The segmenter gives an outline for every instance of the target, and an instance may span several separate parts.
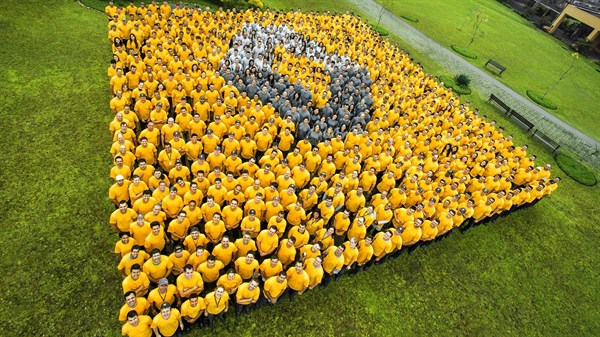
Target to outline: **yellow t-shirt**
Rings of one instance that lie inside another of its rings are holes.
[[[179,326],[179,319],[181,315],[178,309],[174,308],[171,308],[171,312],[169,318],[165,319],[161,313],[160,313],[154,317],[153,322],[151,328],[157,328],[163,336],[170,336],[174,335],[177,330]]]
[[[144,315],[138,313],[138,324],[134,327],[128,322],[123,325],[121,332],[123,336],[136,337],[149,337],[153,336],[153,331],[151,327],[153,325],[153,321],[151,317]]]
[[[206,308],[205,302],[203,298],[199,297],[197,305],[194,307],[192,307],[189,300],[185,301],[181,306],[181,315],[184,317],[188,317],[191,319],[196,319]]]
[[[201,273],[203,281],[208,283],[216,281],[219,277],[220,273],[220,270],[224,268],[224,266],[222,262],[216,259],[215,264],[212,268],[208,268],[208,262],[204,262],[199,266],[197,270]]]
[[[287,280],[282,281],[284,282],[279,283],[278,280],[278,276],[274,276],[266,280],[264,287],[264,292],[268,294],[273,298],[277,298],[282,295],[282,293],[286,290],[287,286]]]
[[[241,284],[238,289],[236,295],[236,300],[245,299],[251,299],[255,302],[257,301],[260,295],[260,288],[256,286],[253,290],[249,290],[249,286],[250,284],[251,283],[247,282],[242,284]]]
[[[246,261],[246,256],[242,256],[235,260],[235,268],[238,274],[245,280],[252,278],[254,273],[258,271],[259,267],[259,263],[255,258],[249,265]]]
[[[327,256],[323,259],[323,268],[327,273],[332,274],[334,270],[341,270],[344,265],[344,256],[343,254],[339,256],[339,257],[335,255],[335,251],[337,250],[337,247],[333,246],[329,248],[328,247],[327,253],[328,252]]]
[[[205,298],[206,310],[207,313],[215,315],[220,313],[228,306],[229,296],[228,292],[223,292],[221,298],[217,299],[215,296],[215,292],[210,292],[212,293],[207,294]]]
[[[286,271],[288,286],[292,289],[298,291],[302,291],[308,287],[310,279],[308,274],[306,271],[302,270],[300,274],[296,272],[295,267],[296,266],[292,266]]]

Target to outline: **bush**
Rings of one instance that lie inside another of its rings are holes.
[[[400,17],[408,21],[414,22],[416,22],[414,23],[419,22],[418,18],[407,15],[400,15]]]
[[[372,24],[372,29],[376,32],[382,37],[390,35],[388,34],[390,33],[381,26],[373,26]]]
[[[459,86],[464,87],[462,88],[467,88],[471,82],[471,78],[468,75],[464,74],[457,74],[453,79],[455,83]]]
[[[253,6],[259,8],[263,8],[264,5],[262,1],[260,0],[248,0],[248,3]]]
[[[597,184],[597,180],[592,170],[588,169],[584,164],[569,155],[562,153],[557,153],[554,158],[557,164],[564,173],[577,182],[583,185],[588,186],[593,186]]]
[[[552,110],[556,110],[557,106],[551,101],[546,98],[542,97],[542,95],[536,93],[530,90],[527,90],[526,93],[529,98],[537,104],[545,108]]]
[[[454,92],[461,95],[467,95],[471,94],[472,90],[471,89],[467,87],[463,87],[457,84],[451,77],[445,76],[440,76],[439,78],[441,82],[443,82],[445,87],[448,88],[452,88],[453,92]]]
[[[477,55],[473,52],[470,50],[456,45],[452,45],[451,47],[454,51],[463,56],[472,59],[477,59]]]

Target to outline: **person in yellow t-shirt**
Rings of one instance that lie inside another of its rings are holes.
[[[201,293],[204,288],[204,283],[201,276],[199,272],[195,271],[193,265],[189,264],[186,264],[183,269],[185,271],[176,278],[176,284],[179,296],[183,300],[191,297],[191,295],[195,294],[197,295]]]
[[[225,265],[229,265],[233,259],[235,255],[237,248],[234,244],[230,242],[229,236],[223,236],[220,243],[216,245],[212,251],[212,255],[213,255],[220,261]]]
[[[281,271],[277,276],[273,276],[266,280],[263,287],[263,294],[267,302],[271,304],[275,304],[282,294],[286,291],[287,287],[287,276],[285,272]]]
[[[366,199],[366,198],[363,192],[363,187],[359,186],[356,190],[350,191],[346,199],[345,205],[348,210],[352,213],[356,213],[361,208],[365,207]]]
[[[263,127],[261,132],[256,134],[254,138],[257,147],[258,157],[262,157],[267,150],[271,147],[271,144],[273,140],[273,138],[269,132],[269,131],[268,127]]]
[[[257,302],[260,296],[260,290],[258,281],[255,279],[253,279],[249,282],[243,283],[240,285],[236,294],[236,314],[239,315],[245,310],[248,314]]]
[[[308,289],[313,289],[321,283],[324,273],[322,266],[322,260],[323,260],[321,256],[317,256],[313,258],[306,259],[304,263],[304,271],[308,274],[309,278],[309,282]]]
[[[336,282],[344,273],[348,272],[353,268],[356,261],[358,257],[358,247],[357,249],[358,241],[356,238],[351,238],[343,244],[345,248],[343,253],[344,257],[344,267],[340,271],[340,272],[335,275]]]
[[[225,226],[228,231],[235,231],[239,226],[243,218],[243,213],[242,209],[238,205],[238,201],[235,197],[230,201],[229,205],[224,207],[222,211],[222,215]]]
[[[139,314],[134,310],[132,310],[127,313],[126,319],[127,321],[123,326],[121,330],[122,336],[135,337],[153,337],[153,331],[151,327],[153,323],[152,317],[143,314]]]
[[[302,261],[299,260],[295,262],[294,266],[289,268],[286,273],[286,277],[288,284],[287,292],[289,297],[290,301],[294,301],[293,300],[297,294],[301,295],[308,288],[310,280],[308,273],[304,270]]]
[[[269,278],[278,274],[283,270],[283,266],[276,255],[274,254],[269,258],[264,259],[259,268],[260,275],[263,282]]]
[[[163,303],[167,303],[173,306],[176,306],[179,298],[176,286],[172,284],[170,284],[166,278],[161,278],[158,282],[158,287],[150,291],[148,295],[148,300],[154,313],[159,312],[161,307]]]
[[[288,233],[288,239],[294,238],[295,240],[294,246],[296,249],[300,249],[300,248],[308,243],[310,236],[308,232],[304,223],[301,223],[297,226],[292,227]]]
[[[253,238],[256,238],[257,236],[260,232],[260,220],[256,215],[256,211],[253,209],[251,209],[248,216],[243,218],[241,223],[240,228],[243,232],[249,232]]]
[[[247,281],[257,276],[259,268],[259,262],[256,260],[253,252],[247,252],[246,256],[242,256],[235,260],[234,266],[237,273],[241,276],[244,281]]]
[[[173,220],[169,223],[167,232],[170,237],[171,241],[175,244],[180,244],[184,241],[190,227],[190,223],[186,216],[187,216],[186,211],[179,211],[177,218]]]
[[[208,325],[210,326],[214,323],[215,317],[219,318],[223,323],[225,320],[225,314],[228,310],[229,304],[229,294],[225,291],[223,287],[219,286],[213,292],[209,293],[205,296],[205,302],[206,306],[205,315],[208,321]]]
[[[243,281],[240,275],[236,273],[234,269],[229,269],[225,274],[221,275],[216,283],[217,287],[223,287],[226,293],[232,296],[236,293],[239,286]]]
[[[148,292],[150,281],[146,273],[142,272],[139,263],[135,263],[130,267],[129,272],[130,274],[123,279],[122,283],[122,287],[125,294],[133,290],[138,297],[145,296]]]
[[[183,302],[181,306],[181,314],[184,323],[185,329],[184,328],[185,333],[189,333],[193,325],[197,323],[202,323],[202,318],[204,317],[204,313],[206,306],[204,299],[200,297],[197,293],[192,293],[189,297],[189,299]]]
[[[133,311],[140,315],[146,315],[150,309],[150,305],[146,298],[142,297],[137,297],[135,291],[129,291],[124,294],[125,304],[121,308],[119,312],[119,321],[123,322],[127,322],[127,316],[129,312]]]
[[[210,289],[214,287],[220,275],[220,271],[225,267],[222,262],[216,259],[215,255],[209,255],[206,261],[202,263],[198,266],[197,271],[202,275],[203,281],[205,285],[205,289]]]
[[[117,261],[120,261],[124,256],[128,254],[136,243],[134,239],[130,237],[130,233],[128,232],[120,232],[119,235],[120,240],[115,244],[115,247],[114,252],[117,258]]]
[[[175,336],[179,332],[184,330],[184,325],[179,310],[171,307],[170,303],[163,303],[160,308],[160,312],[154,317],[153,322],[151,326],[156,336],[163,336],[168,337]]]
[[[156,249],[153,249],[150,255],[150,258],[144,263],[143,268],[144,274],[145,272],[152,283],[157,284],[162,278],[166,278],[170,276],[172,272],[173,264],[171,260],[166,256],[161,254],[160,250]]]
[[[356,263],[357,262],[355,267],[350,270],[350,275],[353,275],[363,268],[367,268],[366,265],[371,259],[373,255],[373,247],[372,245],[373,237],[369,235],[359,242],[357,246],[358,252]]]
[[[181,155],[178,150],[172,149],[171,143],[165,142],[164,146],[164,150],[161,151],[158,156],[158,162],[161,167],[165,172],[169,172],[173,167],[174,169],[177,159],[181,159]]]
[[[109,225],[110,223],[112,229],[116,231],[123,232],[129,232],[129,227],[131,223],[135,221],[137,217],[137,213],[132,209],[127,207],[127,201],[123,200],[119,203],[119,208],[112,213],[109,220]]]
[[[251,234],[247,232],[243,233],[242,238],[237,239],[234,243],[236,250],[234,255],[235,259],[239,258],[240,257],[246,256],[247,253],[250,252],[256,251],[256,242],[251,238]]]
[[[218,243],[223,237],[226,231],[225,223],[221,219],[221,213],[214,213],[211,221],[206,222],[205,227],[205,233],[210,242],[214,244]]]
[[[403,242],[403,246],[413,246],[409,249],[409,253],[418,245],[414,245],[421,239],[422,231],[421,227],[423,223],[423,218],[417,218],[413,221],[409,221],[404,223],[403,227],[402,238]]]
[[[296,251],[295,245],[296,239],[293,235],[287,239],[281,240],[280,248],[278,249],[277,256],[284,268],[291,264],[294,260],[296,256]]]
[[[338,246],[330,246],[327,250],[323,252],[324,257],[323,262],[324,276],[320,287],[326,287],[329,283],[334,275],[340,272],[344,265],[344,250],[346,249],[344,245],[340,245]]]
[[[138,218],[141,214],[142,220],[146,214],[151,213],[153,209],[157,202],[157,200],[151,196],[153,192],[148,189],[142,192],[142,197],[136,201],[133,205],[133,210],[138,214]]]
[[[390,230],[383,232],[383,231],[376,234],[372,243],[373,249],[373,256],[376,257],[370,261],[378,263],[383,262],[384,257],[389,253],[393,250],[391,239],[393,235],[392,231]]]
[[[269,256],[271,254],[275,251],[279,245],[279,239],[277,234],[278,230],[277,226],[271,225],[269,228],[262,231],[259,234],[256,241],[258,250],[261,257]]]

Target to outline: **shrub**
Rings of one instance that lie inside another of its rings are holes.
[[[262,8],[264,5],[262,1],[260,0],[248,0],[248,3],[253,6],[258,8]]]
[[[416,22],[414,23],[419,22],[418,18],[408,15],[400,15],[400,17],[408,21],[414,22]]]
[[[454,82],[459,86],[465,88],[467,88],[471,82],[471,78],[468,75],[464,74],[459,74],[454,77]]]
[[[463,56],[472,59],[477,59],[477,55],[469,49],[461,47],[456,45],[452,45],[451,47],[454,51]]]
[[[597,184],[597,180],[593,172],[589,169],[582,163],[576,159],[569,155],[562,153],[557,153],[554,158],[556,162],[563,172],[577,182],[583,185],[588,186],[593,186]]]
[[[537,104],[547,109],[554,110],[558,109],[557,108],[556,104],[553,103],[553,102],[546,98],[530,90],[527,90],[526,93],[529,98]]]
[[[389,35],[389,32],[386,30],[381,26],[376,26],[372,25],[372,29],[376,32],[381,36],[383,37]]]
[[[472,93],[471,89],[467,87],[463,87],[457,84],[454,79],[448,76],[441,76],[440,75],[439,80],[445,84],[443,85],[447,88],[452,88],[453,92],[462,95],[468,95]]]

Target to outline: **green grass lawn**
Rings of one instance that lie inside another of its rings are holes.
[[[54,0],[32,3],[12,0],[0,2],[0,25],[3,44],[0,54],[1,105],[4,119],[0,142],[5,158],[0,164],[0,177],[3,233],[0,237],[2,276],[0,280],[0,336],[120,336],[117,311],[122,304],[120,282],[112,252],[116,237],[106,223],[112,207],[107,200],[110,141],[107,126],[112,116],[108,109],[108,84],[105,73],[110,54],[104,16],[71,3]],[[598,188],[584,188],[566,177],[557,192],[534,207],[471,230],[466,235],[454,234],[447,239],[351,278],[345,278],[324,290],[315,290],[299,297],[292,303],[285,300],[273,308],[264,308],[237,319],[233,317],[209,331],[197,332],[191,336],[374,336],[429,335],[592,336],[600,332],[600,285],[598,239]],[[469,99],[514,134],[517,144],[528,142],[541,163],[553,162],[551,156],[484,103],[484,99],[473,93]],[[310,2],[282,1],[274,4],[308,7]],[[425,64],[427,72],[438,72],[440,67],[414,56]],[[554,173],[564,176],[556,167]]]
[[[527,89],[543,94],[571,64],[571,51],[564,50],[565,45],[547,33],[538,31],[532,24],[496,0],[484,0],[462,1],[458,0],[425,2],[417,0],[396,1],[392,0],[377,0],[397,16],[402,15],[419,18],[418,22],[405,21],[449,49],[453,45],[466,47],[471,37],[474,10],[483,10],[489,20],[480,28],[484,33],[483,37],[477,37],[469,49],[478,55],[478,59],[463,58],[483,70],[486,60],[493,58],[508,68],[500,77],[486,69],[490,74],[525,97]],[[558,106],[557,110],[548,111],[595,139],[600,141],[600,121],[598,117],[600,97],[600,75],[596,70],[599,66],[584,58],[580,58],[577,62],[577,70],[557,86],[547,97]]]

